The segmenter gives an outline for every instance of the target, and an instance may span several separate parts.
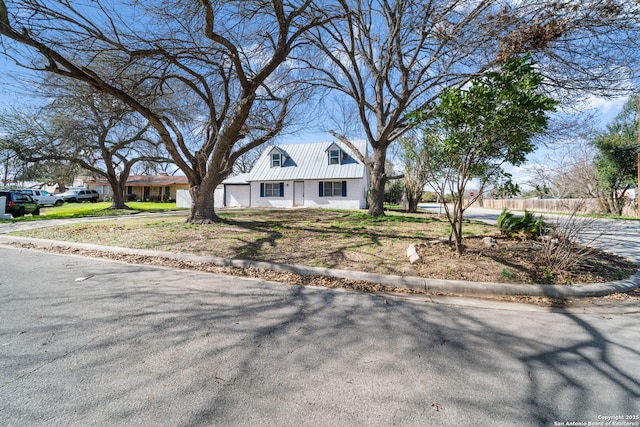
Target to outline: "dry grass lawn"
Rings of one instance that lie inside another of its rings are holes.
[[[450,230],[446,219],[438,215],[390,213],[385,217],[372,218],[361,212],[330,210],[268,210],[240,209],[220,211],[223,223],[207,225],[192,225],[185,223],[185,216],[162,216],[151,218],[120,218],[98,223],[88,223],[32,230],[19,234],[34,237],[136,248],[210,255],[229,258],[246,259],[354,270],[386,274],[413,275],[432,278],[466,280],[489,282],[571,284],[610,281],[627,277],[636,272],[635,264],[607,253],[595,252],[579,266],[567,271],[552,271],[539,263],[535,247],[528,242],[498,237],[498,247],[486,248],[481,239],[485,235],[500,236],[494,227],[479,222],[468,222],[465,226],[465,254],[459,257],[446,241]],[[409,244],[420,244],[421,262],[411,265],[405,252]]]

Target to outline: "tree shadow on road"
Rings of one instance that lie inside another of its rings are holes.
[[[2,394],[11,397],[2,407],[5,415],[21,414],[22,419],[38,419],[48,410],[51,423],[62,424],[92,419],[109,424],[156,422],[169,425],[333,424],[400,425],[496,424],[547,425],[557,421],[596,421],[597,414],[638,413],[640,358],[637,315],[607,318],[563,312],[537,313],[464,308],[398,299],[382,295],[287,285],[200,273],[114,263],[88,281],[70,284],[51,280],[46,292],[28,298],[3,296],[2,303],[8,311],[38,313],[28,324],[4,325],[2,335],[20,341],[22,347],[2,346]],[[124,269],[131,280],[119,283]],[[26,395],[34,405],[22,400]]]

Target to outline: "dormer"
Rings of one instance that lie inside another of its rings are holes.
[[[326,150],[328,162],[328,165],[338,165],[342,164],[346,154],[336,143],[332,143]]]
[[[270,165],[271,168],[283,167],[284,163],[285,163],[288,156],[286,154],[283,150],[277,147],[273,147],[269,153]]]

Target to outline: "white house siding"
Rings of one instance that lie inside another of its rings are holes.
[[[352,179],[350,180],[335,180],[338,181],[347,181],[347,197],[337,196],[327,196],[319,197],[319,184],[320,180],[315,180],[305,181],[305,201],[304,206],[310,208],[353,209],[357,210],[365,207],[365,194],[362,189],[361,180]]]
[[[233,188],[231,194],[229,194],[229,189],[227,189],[227,206],[234,207],[249,207],[249,185],[243,186],[228,186]],[[176,195],[176,206],[180,208],[191,208],[192,199],[188,190],[177,190]],[[214,192],[214,208],[220,208],[225,207],[224,203],[225,191],[223,187],[219,186]],[[239,187],[245,187],[242,189]]]
[[[179,208],[191,208],[191,198],[190,194],[188,190],[177,190],[176,193],[176,206]]]
[[[252,182],[250,186],[251,190],[250,198],[251,198],[251,207],[264,207],[285,208],[289,208],[293,207],[293,192],[294,186],[293,181],[280,181],[284,183],[284,197],[261,197],[260,182]]]
[[[251,207],[262,207],[290,208],[296,206],[320,208],[360,209],[366,207],[366,196],[368,177],[368,172],[364,164],[357,159],[347,147],[338,142],[328,142],[326,143],[292,144],[278,146],[264,151],[250,172],[242,179],[251,184]],[[341,196],[319,197],[319,182],[342,182],[347,181],[346,197]],[[276,184],[283,183],[284,194],[280,197],[261,197],[261,186],[267,184]],[[338,164],[331,162],[330,153],[335,148],[342,153]],[[363,153],[367,153],[367,141],[351,141]],[[300,191],[300,182],[304,187],[304,196],[302,200],[296,192],[296,182]],[[277,164],[272,161],[272,154],[279,156]]]
[[[224,190],[223,186],[219,185],[214,191],[214,208],[219,208],[224,207]]]
[[[226,196],[225,205],[227,207],[247,207],[251,206],[251,190],[250,185],[246,184],[247,185],[225,185],[225,198]]]
[[[176,190],[176,206],[179,208],[191,208],[192,203],[192,199],[190,194],[188,190]],[[219,208],[223,207],[224,195],[224,191],[222,187],[218,187],[214,192],[214,208]]]
[[[319,197],[319,182],[322,180],[310,180],[304,181],[304,201],[303,206],[308,208],[351,209],[360,209],[366,207],[366,186],[363,185],[364,180],[358,179],[350,179],[342,180],[334,179],[330,181],[347,181],[347,196],[327,196]],[[260,197],[260,182],[255,182],[251,183],[251,206],[258,207],[290,208],[294,206],[294,181],[283,181],[284,185],[284,197]]]
[[[369,177],[366,167],[352,154],[348,148],[336,142],[329,143],[291,144],[265,150],[254,166],[250,173],[227,178],[214,194],[216,208],[226,206],[278,208],[291,208],[297,206],[312,208],[361,209],[366,207],[366,195]],[[346,182],[346,196],[319,196],[319,182]],[[282,183],[283,194],[279,197],[261,197],[261,186],[267,184],[278,184]],[[339,149],[343,153],[339,163],[330,162],[330,150]],[[367,153],[366,141],[352,141],[362,153]],[[280,154],[278,165],[272,165],[271,153]],[[302,184],[304,196],[300,197],[300,185]],[[190,206],[190,198],[187,206],[186,200],[181,202],[186,207]],[[298,187],[298,194],[296,198],[296,187]]]

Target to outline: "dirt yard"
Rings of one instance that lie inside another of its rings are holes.
[[[225,222],[208,225],[186,225],[184,216],[163,216],[155,218],[122,218],[96,223],[88,223],[40,229],[19,233],[25,236],[69,241],[246,259],[354,270],[387,274],[412,275],[432,278],[492,282],[543,284],[570,284],[603,282],[622,279],[634,274],[637,269],[635,264],[605,252],[594,251],[576,266],[565,270],[554,270],[541,263],[538,246],[532,242],[503,237],[494,227],[481,223],[470,222],[465,224],[465,254],[459,257],[448,243],[449,226],[445,218],[436,215],[391,213],[382,218],[371,218],[360,212],[321,210],[254,210],[245,209],[223,211],[219,214]],[[410,244],[418,244],[421,261],[411,265],[405,251]],[[486,236],[496,237],[497,246],[487,247],[481,239]]]

